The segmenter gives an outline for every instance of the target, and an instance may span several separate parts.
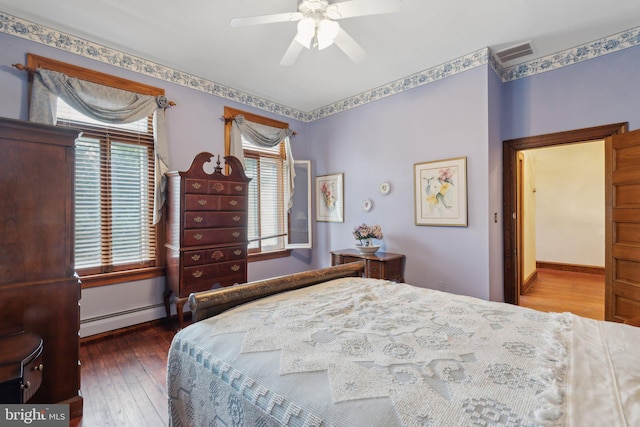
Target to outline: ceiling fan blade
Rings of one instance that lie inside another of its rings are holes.
[[[304,46],[294,39],[289,46],[287,50],[283,56],[280,62],[280,66],[292,66],[296,61]]]
[[[342,19],[346,18],[370,15],[399,12],[402,0],[350,0],[329,5],[326,11],[330,19]]]
[[[365,50],[345,31],[341,27],[338,33],[333,42],[355,63],[360,63],[366,58],[367,54]]]
[[[233,18],[230,22],[230,27],[236,27],[256,25],[283,22],[292,22],[300,20],[303,16],[303,14],[299,12],[292,12],[290,13],[286,13],[266,15],[250,17]]]

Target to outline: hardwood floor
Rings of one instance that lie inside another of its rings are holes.
[[[526,307],[548,312],[571,312],[578,315],[599,320],[604,320],[604,276],[595,274],[579,273],[549,269],[537,269],[537,280],[526,294],[520,296],[520,305]]]
[[[167,426],[168,420],[166,394],[166,364],[168,351],[173,337],[179,329],[177,320],[173,319],[142,328],[83,343],[80,347],[81,377],[81,391],[84,399],[83,418],[71,420],[70,427],[133,427],[148,426],[152,427]]]

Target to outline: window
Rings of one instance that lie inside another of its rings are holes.
[[[242,144],[246,175],[251,178],[249,186],[248,233],[249,247],[249,260],[266,259],[289,255],[289,248],[311,248],[310,219],[307,214],[310,209],[310,203],[308,183],[310,179],[310,162],[296,162],[295,169],[297,173],[300,165],[305,176],[296,179],[296,189],[293,202],[295,219],[289,218],[293,215],[288,212],[288,197],[290,193],[288,176],[286,150],[283,141],[274,147],[264,147],[256,145],[242,137]],[[226,154],[230,154],[232,119],[238,115],[243,115],[246,120],[275,128],[288,128],[288,124],[231,108],[225,106],[225,134]],[[304,200],[296,202],[296,196],[301,194]],[[301,186],[298,193],[298,182]],[[306,235],[301,237],[301,231]]]
[[[251,180],[249,184],[248,233],[249,247],[248,245],[249,254],[283,250],[286,235],[285,176],[284,151],[280,143],[279,147],[269,148],[258,147],[243,139],[243,143],[245,159],[245,173]]]
[[[153,114],[137,122],[120,125],[101,123],[78,112],[58,98],[57,125],[76,128],[82,133],[76,142],[75,183],[75,267],[82,280],[83,288],[108,284],[133,281],[164,275],[163,241],[163,219],[153,226],[155,173]],[[67,76],[144,95],[158,96],[164,94],[164,90],[46,58],[29,54],[26,59],[29,70],[41,68],[63,73]]]
[[[152,224],[154,184],[153,126],[151,117],[130,124],[114,125],[98,122],[74,110],[59,98],[57,125],[76,128],[83,133],[76,141],[75,186],[75,268],[82,276],[155,266],[156,232]]]

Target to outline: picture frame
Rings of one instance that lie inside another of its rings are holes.
[[[344,222],[344,173],[336,173],[334,174],[316,176],[315,181],[316,205],[316,221],[321,222]]]
[[[414,198],[415,224],[421,226],[467,226],[468,213],[467,208],[467,183],[466,156],[448,159],[418,163],[414,164]]]

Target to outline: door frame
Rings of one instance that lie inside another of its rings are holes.
[[[519,301],[518,279],[520,254],[518,253],[517,216],[517,199],[518,195],[517,162],[518,152],[522,150],[598,140],[602,140],[613,135],[627,132],[629,124],[625,122],[594,127],[514,139],[503,141],[503,222],[504,298],[505,302],[518,305]]]

